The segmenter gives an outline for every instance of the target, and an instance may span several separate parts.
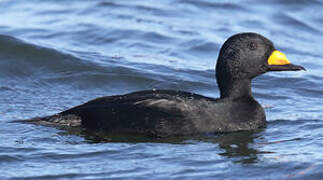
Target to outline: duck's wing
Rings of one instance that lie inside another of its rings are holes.
[[[151,134],[153,135],[162,136],[181,134],[191,134],[195,133],[193,122],[190,121],[190,113],[195,111],[194,101],[192,100],[205,97],[194,94],[185,92],[164,90],[165,91],[142,91],[123,95],[102,97],[88,102],[51,116],[29,120],[29,122],[46,125],[71,126],[81,126],[89,129],[100,130],[111,132],[123,132]]]

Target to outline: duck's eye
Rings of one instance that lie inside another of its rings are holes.
[[[249,47],[251,50],[255,50],[257,48],[257,44],[255,42],[251,42],[249,43]]]

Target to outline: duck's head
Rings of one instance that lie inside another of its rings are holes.
[[[237,93],[244,90],[237,89],[245,83],[250,82],[252,78],[267,72],[272,71],[294,71],[305,70],[304,67],[292,64],[290,62],[284,54],[276,49],[271,41],[261,35],[254,33],[240,33],[230,37],[223,45],[221,48],[216,67],[216,78],[220,88],[221,92],[221,97],[228,96],[232,93]]]

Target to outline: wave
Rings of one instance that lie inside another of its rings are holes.
[[[14,80],[19,81],[19,84],[28,83],[36,84],[39,89],[42,86],[67,85],[71,85],[77,88],[85,89],[89,88],[120,87],[139,89],[163,88],[186,89],[193,89],[197,90],[210,88],[210,85],[214,86],[214,71],[201,71],[186,69],[175,69],[166,66],[153,64],[129,62],[123,57],[102,57],[94,53],[89,52],[88,55],[83,55],[79,52],[73,52],[81,56],[78,57],[50,48],[38,46],[18,39],[10,36],[0,35],[0,58],[1,62],[0,67],[0,80],[2,85],[7,84],[4,82]],[[30,78],[33,81],[25,81]],[[92,60],[96,58],[100,60]]]

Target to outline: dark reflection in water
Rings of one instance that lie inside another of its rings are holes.
[[[259,138],[261,135],[262,130],[248,131],[230,133],[201,135],[193,136],[158,138],[149,137],[141,135],[133,134],[108,134],[104,132],[92,131],[84,129],[78,128],[62,128],[66,131],[60,132],[60,135],[76,135],[84,137],[88,143],[159,143],[182,144],[186,144],[202,142],[213,143],[218,145],[224,152],[218,154],[225,157],[232,159],[233,162],[238,163],[256,163],[258,159],[258,154],[265,154],[272,153],[274,152],[261,151],[256,149],[254,139]]]
[[[269,152],[263,152],[258,150],[253,146],[255,138],[259,138],[259,132],[261,131],[252,131],[248,132],[241,132],[226,134],[216,138],[215,142],[217,142],[221,148],[225,150],[226,151],[222,153],[218,153],[221,155],[229,158],[233,158],[233,162],[240,163],[256,163],[258,159],[258,154],[271,153]]]

